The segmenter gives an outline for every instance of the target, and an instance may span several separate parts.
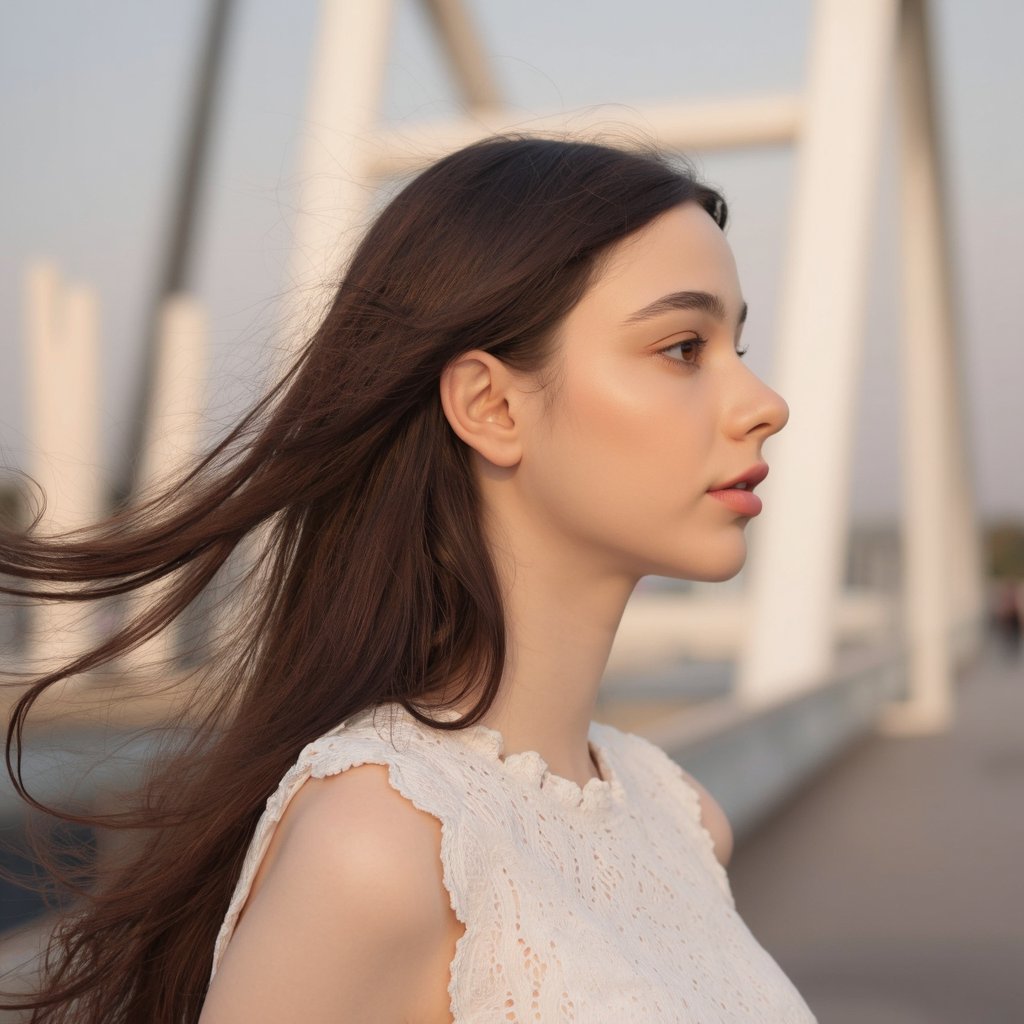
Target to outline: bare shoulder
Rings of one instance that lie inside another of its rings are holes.
[[[731,858],[734,846],[734,838],[731,826],[725,813],[719,804],[707,789],[691,774],[681,769],[684,776],[697,792],[700,798],[701,820],[713,839],[716,858],[725,867]]]
[[[441,824],[435,817],[417,808],[389,783],[387,766],[366,763],[325,779],[310,779],[299,789],[279,823],[237,927],[209,991],[200,1024],[288,1020],[300,1004],[307,1024],[352,1019],[402,1023],[422,1019],[414,1013],[425,991],[436,991],[440,1003],[448,981],[444,969],[453,952],[456,922],[443,883],[440,856]]]

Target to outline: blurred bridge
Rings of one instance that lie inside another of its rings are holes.
[[[1019,694],[1012,673],[983,647],[984,586],[956,357],[925,0],[816,0],[805,95],[666,105],[637,119],[668,150],[793,143],[797,151],[797,184],[773,383],[791,405],[794,424],[773,442],[765,522],[750,523],[751,558],[741,585],[638,593],[626,611],[596,716],[652,738],[696,775],[723,805],[738,839],[732,874],[740,912],[804,991],[824,1024],[1020,1020],[1005,1014],[1019,978],[1001,967],[1021,934],[1009,898],[1011,850],[1020,850]],[[415,170],[416,162],[495,130],[558,130],[557,117],[515,124],[506,119],[464,3],[427,1],[467,102],[466,118],[395,137],[373,122],[386,57],[390,0],[324,4],[306,121],[327,127],[302,154],[298,177],[308,185],[295,226],[296,280],[333,278],[345,232],[321,211],[339,209],[358,223],[363,179]],[[873,180],[892,63],[902,115],[900,150],[905,318],[904,497],[896,588],[850,586],[848,497]],[[32,433],[42,461],[30,470],[53,499],[46,527],[71,528],[103,512],[96,431],[97,305],[88,290],[66,288],[52,267],[30,274],[27,307]],[[181,471],[199,435],[206,323],[194,300],[179,293],[161,306],[140,473],[142,486]],[[50,725],[39,724],[27,752],[28,773],[47,796],[74,780],[77,800],[103,799],[129,780],[148,748],[141,740],[123,748],[126,706],[108,680],[78,693],[99,712],[80,715],[73,735],[67,731],[70,699]],[[57,612],[8,632],[34,660],[74,650],[43,651],[38,638],[69,624]],[[0,814],[9,825],[22,823],[17,802],[0,792]],[[89,772],[91,744],[121,753]],[[170,635],[140,658],[168,656]],[[158,720],[159,701],[133,705]],[[33,937],[7,945],[14,958]],[[966,1007],[949,994],[958,979]]]

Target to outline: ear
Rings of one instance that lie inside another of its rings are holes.
[[[441,376],[440,393],[443,410],[453,430],[467,444],[492,464],[507,468],[517,465],[522,457],[520,430],[514,414],[518,392],[512,372],[505,364],[490,354],[481,350],[470,350],[447,365]]]

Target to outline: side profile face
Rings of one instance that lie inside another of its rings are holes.
[[[763,442],[785,426],[789,413],[787,403],[752,372],[738,354],[745,307],[732,252],[721,229],[698,203],[690,202],[671,209],[611,249],[593,284],[562,324],[553,361],[545,370],[548,391],[525,379],[507,392],[510,444],[496,465],[484,458],[477,464],[486,510],[517,537],[516,550],[554,561],[563,571],[637,578],[650,574],[708,581],[729,579],[741,569],[746,556],[745,527],[750,520],[708,493],[764,460]]]

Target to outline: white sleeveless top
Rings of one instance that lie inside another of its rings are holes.
[[[216,972],[274,830],[291,798],[308,778],[328,776],[364,763],[387,764],[390,784],[417,807],[441,820],[443,877],[455,915],[467,927],[456,946],[448,987],[453,1024],[624,1024],[817,1024],[797,990],[738,916],[725,870],[714,855],[712,838],[701,822],[699,796],[667,754],[644,738],[592,721],[589,746],[602,775],[582,786],[551,773],[539,754],[530,750],[503,757],[503,735],[479,723],[463,730],[443,731],[423,725],[398,703],[365,710],[305,747],[270,799],[257,828],[215,946],[212,971]],[[432,713],[438,721],[457,714]]]

